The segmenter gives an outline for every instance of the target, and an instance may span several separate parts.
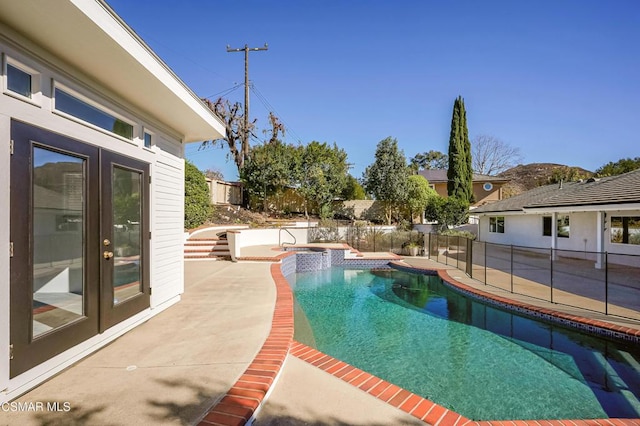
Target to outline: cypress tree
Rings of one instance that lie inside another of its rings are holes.
[[[473,202],[472,169],[471,148],[466,121],[466,113],[464,105],[464,101],[460,95],[454,103],[451,125],[450,137],[448,154],[449,164],[447,175],[448,180],[447,187],[449,196],[457,198],[468,203]]]

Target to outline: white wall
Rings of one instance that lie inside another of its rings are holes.
[[[10,138],[10,122],[7,116],[3,114],[3,108],[0,106],[0,227],[0,247],[9,247],[10,235],[10,229],[9,212],[8,208],[10,200],[10,189],[8,184],[10,177],[10,156],[6,143]],[[10,259],[7,252],[0,251],[0,354],[9,354],[9,328],[10,270]],[[8,356],[0,356],[0,396],[3,390],[7,388],[9,381],[9,360]]]
[[[270,245],[276,247],[281,243],[293,243],[292,234],[295,239],[296,244],[308,244],[308,228],[290,227],[292,228],[249,229],[235,230],[228,233],[229,248],[233,260],[236,260],[241,254],[241,249],[244,247],[266,245]]]
[[[479,241],[485,241],[491,243],[523,246],[528,247],[551,248],[551,236],[542,236],[542,217],[552,214],[528,214],[505,214],[505,230],[504,234],[489,232],[489,218],[497,215],[484,215],[480,216],[479,235]],[[596,239],[597,212],[578,212],[568,213],[570,217],[570,238],[557,238],[558,243],[557,248],[561,250],[587,251],[589,252],[598,251]],[[613,253],[640,255],[640,245],[618,244],[611,243],[610,225],[605,232],[605,251]],[[640,216],[640,210],[635,211],[615,212],[607,211],[607,217],[616,216]],[[559,216],[566,213],[558,213]]]
[[[92,80],[0,24],[0,52],[38,72],[37,85],[41,90],[30,100],[22,99],[4,91],[4,79],[0,93],[0,248],[0,347],[0,403],[19,387],[21,392],[45,380],[82,354],[86,355],[112,340],[133,324],[142,321],[178,300],[184,290],[183,275],[183,210],[184,176],[183,147],[176,133],[142,111],[132,107],[108,89],[96,86]],[[150,198],[151,262],[150,284],[152,289],[151,308],[135,316],[133,322],[128,320],[91,339],[91,345],[81,344],[10,381],[8,356],[10,336],[9,312],[10,266],[6,249],[9,245],[10,159],[9,151],[10,123],[12,118],[106,149],[149,163],[152,178]],[[134,123],[134,140],[128,141],[89,125],[77,122],[52,111],[52,80],[58,81]],[[155,146],[151,149],[144,148],[142,139],[143,129],[152,132],[155,138]]]
[[[153,286],[151,300],[152,308],[184,292],[183,272],[184,264],[183,260],[184,202],[184,161],[169,140],[159,137],[156,147],[157,158],[152,176],[153,196],[152,208],[153,226],[151,243],[152,251],[152,268]]]

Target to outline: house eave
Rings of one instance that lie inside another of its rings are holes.
[[[524,213],[533,213],[556,212],[585,212],[608,211],[625,211],[640,210],[640,202],[638,203],[594,203],[587,205],[550,206],[544,206],[526,207],[523,209]]]
[[[0,0],[0,21],[54,56],[74,67],[127,102],[146,113],[181,135],[183,142],[200,141],[220,138],[224,133],[223,124],[206,106],[108,5],[104,0],[70,0],[66,1]]]

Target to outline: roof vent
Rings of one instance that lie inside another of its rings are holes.
[[[590,177],[592,178],[587,179],[586,183],[591,183],[599,181],[599,179],[594,177]]]
[[[562,189],[563,187],[563,181],[564,180],[560,179],[558,189]]]

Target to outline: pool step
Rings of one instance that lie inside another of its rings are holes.
[[[623,396],[629,405],[638,413],[640,413],[640,402],[634,394],[629,389],[629,387],[625,381],[621,378],[613,367],[603,355],[598,353],[593,353],[594,356],[603,369],[607,377],[607,382],[610,387],[615,388],[618,393]]]
[[[213,260],[220,259],[230,259],[231,256],[228,245],[228,241],[224,239],[190,239],[185,242],[184,249],[184,256],[185,260],[200,259],[209,259]]]

